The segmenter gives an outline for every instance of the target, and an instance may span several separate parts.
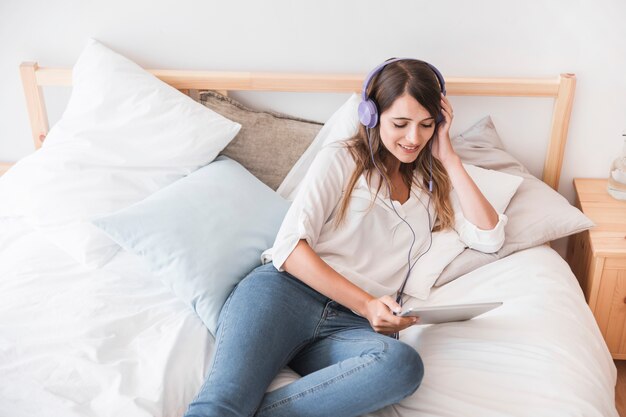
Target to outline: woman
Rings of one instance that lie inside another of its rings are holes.
[[[405,279],[420,279],[417,274],[410,275],[414,263],[429,249],[433,231],[455,227],[467,245],[495,252],[503,244],[506,217],[495,212],[468,175],[452,147],[448,134],[454,113],[445,95],[445,82],[435,67],[420,60],[392,59],[375,68],[365,80],[359,115],[363,125],[356,136],[338,145],[326,146],[319,152],[281,226],[273,247],[265,253],[273,261],[257,268],[236,286],[220,312],[214,357],[210,372],[199,394],[190,405],[186,416],[358,416],[397,402],[418,390],[425,370],[417,350],[397,339],[398,332],[418,322],[416,318],[399,316]],[[266,395],[267,388],[279,371],[287,365],[303,377]],[[458,195],[464,213],[457,225],[449,197],[453,187]]]

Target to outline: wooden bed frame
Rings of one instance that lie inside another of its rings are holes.
[[[468,96],[506,96],[551,97],[555,99],[552,118],[550,139],[544,162],[543,181],[556,190],[558,188],[576,83],[575,74],[565,73],[553,78],[470,78],[446,77],[447,95]],[[364,75],[360,74],[267,73],[255,72],[219,72],[172,70],[147,70],[160,79],[194,98],[198,90],[216,90],[226,95],[230,91],[328,92],[341,93],[361,92]],[[49,130],[48,118],[42,91],[43,86],[72,86],[71,69],[50,68],[40,67],[34,62],[21,63],[20,70],[35,147],[37,150],[41,146]]]

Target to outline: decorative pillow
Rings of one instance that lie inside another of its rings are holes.
[[[214,162],[150,196],[144,200],[120,211],[94,220],[94,224],[102,229],[124,248],[138,255],[147,261],[151,269],[157,274],[173,289],[174,293],[193,308],[214,336],[219,313],[223,304],[235,285],[254,268],[261,264],[260,254],[271,246],[290,204],[261,182],[238,163],[224,156],[219,156]]]
[[[304,152],[320,129],[323,124],[272,112],[252,110],[232,99],[215,92],[208,91],[200,93],[199,102],[227,118],[241,124],[242,128],[237,136],[221,153],[239,162],[264,183],[274,190],[278,187],[298,158]]]
[[[463,166],[482,193],[498,213],[504,213],[513,197],[517,191],[523,180],[523,177],[480,167],[463,162]],[[452,197],[458,199],[455,192]],[[457,201],[458,205],[460,209],[460,201]]]
[[[505,243],[497,253],[488,254],[469,249],[466,249],[445,268],[434,285],[440,286],[470,271],[520,250],[561,238],[593,227],[593,222],[558,193],[528,172],[522,164],[505,151],[491,118],[487,116],[463,133],[452,139],[453,146],[464,162],[490,169],[522,176],[524,180],[511,201],[505,213],[508,217],[508,222],[505,228]]]
[[[95,40],[90,40],[72,69],[73,87],[69,103],[60,121],[52,127],[41,149],[19,161],[0,179],[0,215],[22,217],[80,262],[90,267],[102,266],[120,247],[89,222],[90,217],[109,213],[141,200],[156,191],[212,161],[237,133],[240,126],[203,106],[155,77],[124,57],[110,50]]]
[[[301,183],[308,169],[322,146],[341,140],[347,139],[353,136],[358,130],[359,121],[357,111],[358,105],[361,100],[360,95],[352,94],[348,100],[336,111],[331,116],[318,133],[310,145],[293,166],[277,190],[280,195],[289,200],[293,201]]]

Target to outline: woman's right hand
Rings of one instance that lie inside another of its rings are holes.
[[[393,312],[400,313],[401,307],[389,294],[382,297],[371,299],[366,306],[366,317],[375,331],[382,334],[389,335],[396,333],[407,328],[412,325],[419,323],[419,318],[415,317],[405,317],[395,316]]]

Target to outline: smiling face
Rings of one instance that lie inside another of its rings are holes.
[[[383,112],[380,117],[380,134],[381,140],[386,148],[399,162],[408,163],[415,161],[417,157],[427,144],[429,139],[433,136],[435,128],[435,119],[417,100],[410,95],[405,93],[397,98],[388,109]]]

